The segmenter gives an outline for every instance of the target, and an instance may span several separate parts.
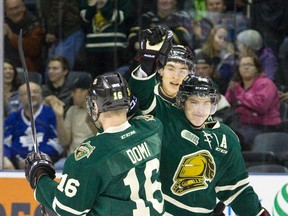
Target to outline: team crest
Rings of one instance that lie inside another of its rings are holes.
[[[92,153],[94,151],[95,147],[90,145],[90,141],[86,142],[85,142],[78,146],[74,152],[74,156],[76,161],[78,161],[86,157],[89,158],[89,157]]]
[[[174,176],[173,180],[174,182],[171,188],[172,192],[176,195],[181,196],[187,193],[194,191],[206,189],[208,186],[207,181],[211,182],[214,178],[216,171],[216,166],[213,158],[211,154],[207,150],[203,150],[198,152],[184,156],[180,162]]]

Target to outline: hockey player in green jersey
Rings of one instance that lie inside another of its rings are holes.
[[[171,102],[172,103],[176,103],[176,96],[183,79],[189,74],[194,74],[195,68],[195,64],[193,55],[191,50],[187,47],[180,45],[173,45],[169,53],[168,52],[168,57],[167,62],[164,67],[160,68],[157,72],[158,78],[159,83],[155,87],[155,89],[163,99]]]
[[[219,122],[206,120],[216,111],[216,91],[213,81],[207,77],[198,77],[194,75],[189,75],[183,80],[176,97],[176,105],[164,100],[158,92],[154,90],[156,80],[155,65],[165,65],[171,44],[170,39],[170,33],[158,28],[143,30],[140,34],[140,45],[144,60],[138,70],[133,72],[130,81],[130,85],[134,94],[138,98],[140,109],[145,113],[151,113],[162,121],[164,127],[160,168],[162,183],[162,190],[164,194],[166,213],[177,216],[205,215],[213,215],[213,210],[216,205],[216,198],[230,206],[237,215],[244,216],[266,216],[270,214],[261,206],[257,195],[249,184],[248,173],[241,152],[239,139],[229,127]],[[139,78],[137,74],[143,74]]]
[[[87,108],[93,122],[101,125],[104,131],[82,142],[66,160],[60,182],[54,181],[55,173],[50,159],[44,153],[30,153],[26,160],[25,176],[33,189],[37,201],[60,215],[84,215],[95,216],[101,215],[105,216],[112,215],[135,216],[164,215],[164,202],[159,179],[159,168],[161,143],[163,127],[160,121],[152,116],[140,116],[127,120],[126,114],[129,107],[130,91],[127,82],[119,73],[107,73],[96,78],[90,88],[87,99]]]

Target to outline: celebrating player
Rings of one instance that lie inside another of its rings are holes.
[[[216,202],[216,198],[230,206],[237,215],[265,216],[270,214],[261,206],[257,195],[249,184],[248,173],[241,152],[239,139],[229,127],[217,121],[205,121],[216,111],[216,91],[213,81],[207,77],[200,77],[193,75],[189,75],[183,80],[176,97],[176,105],[162,99],[161,94],[154,92],[155,70],[151,67],[147,69],[147,59],[140,64],[139,72],[133,71],[130,83],[133,92],[140,102],[139,107],[145,113],[150,113],[159,118],[164,125],[162,154],[160,166],[162,185],[164,195],[166,212],[173,215],[212,215]],[[150,29],[143,30],[140,35],[140,42],[143,59],[147,58],[156,65],[165,65],[171,44],[171,33],[157,27]],[[138,74],[143,74],[139,79]]]
[[[96,78],[89,90],[87,101],[87,108],[93,122],[101,125],[104,132],[83,141],[67,159],[65,163],[60,183],[54,182],[55,172],[51,162],[46,154],[30,153],[26,160],[25,174],[28,181],[35,192],[35,197],[40,203],[61,215],[128,215],[164,215],[164,201],[159,180],[159,164],[163,126],[160,121],[152,116],[142,116],[131,118],[128,123],[126,114],[129,107],[130,97],[130,90],[124,78],[119,73],[107,73]]]
[[[183,79],[189,74],[195,74],[195,62],[192,51],[188,47],[180,45],[173,45],[171,49],[168,54],[167,63],[160,64],[156,65],[156,63],[153,58],[146,57],[147,55],[141,53],[139,59],[146,63],[141,64],[143,70],[137,70],[137,77],[147,77],[146,71],[157,71],[158,80],[159,82],[156,86],[154,90],[165,100],[169,101],[174,104],[176,100],[176,95],[179,89],[180,84],[181,84]]]

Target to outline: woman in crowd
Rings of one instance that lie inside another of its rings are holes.
[[[246,54],[239,57],[239,64],[237,70],[237,82],[231,81],[225,95],[230,104],[235,107],[235,111],[239,116],[240,123],[237,127],[237,132],[243,135],[246,145],[251,146],[255,136],[261,133],[275,131],[279,130],[279,127],[281,123],[279,108],[279,97],[276,85],[262,72],[261,64],[257,56],[253,54]]]
[[[278,67],[277,59],[272,50],[273,49],[264,46],[263,41],[261,34],[257,31],[252,29],[248,29],[241,32],[237,35],[237,46],[239,53],[239,55],[242,55],[246,53],[251,53],[251,52],[257,55],[261,63],[262,67],[262,72],[267,75],[269,79],[274,80]]]
[[[3,65],[4,65],[3,71],[4,77],[3,75],[4,85],[4,115],[5,117],[10,113],[19,109],[21,105],[19,101],[18,94],[18,89],[20,85],[20,81],[19,81],[16,68],[13,65],[9,60],[5,60]]]
[[[221,94],[225,93],[228,86],[229,81],[233,78],[234,64],[234,57],[233,53],[234,53],[232,44],[227,41],[228,32],[226,27],[222,25],[216,25],[210,32],[206,41],[203,45],[201,49],[195,51],[196,54],[203,53],[212,59],[216,74],[217,72],[220,76],[220,81],[219,85],[220,89],[219,89]]]

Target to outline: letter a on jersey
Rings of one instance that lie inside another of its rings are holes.
[[[74,156],[76,161],[78,161],[86,157],[89,158],[89,157],[92,153],[94,151],[95,147],[90,145],[90,141],[86,142],[85,142],[78,146],[74,152]]]

